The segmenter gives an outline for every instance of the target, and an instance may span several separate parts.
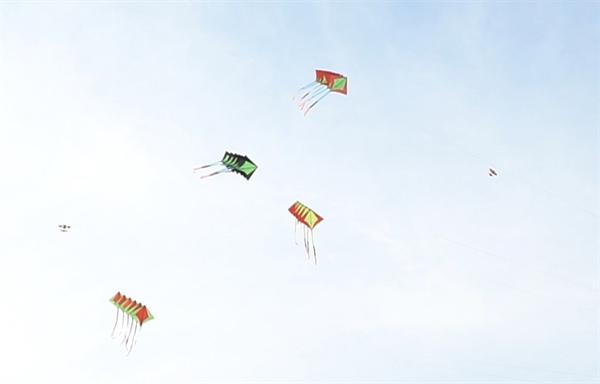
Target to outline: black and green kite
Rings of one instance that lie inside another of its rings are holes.
[[[225,168],[207,175],[201,176],[201,179],[216,175],[222,173],[232,172],[237,173],[249,180],[250,178],[257,168],[256,164],[253,163],[248,157],[228,152],[226,152],[222,160],[214,163],[196,168],[194,168],[194,172],[197,170],[221,165],[225,167]]]

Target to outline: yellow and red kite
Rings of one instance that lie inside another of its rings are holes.
[[[317,264],[316,249],[314,243],[313,230],[315,226],[321,222],[323,218],[306,206],[297,201],[288,210],[296,219],[294,230],[294,238],[297,245],[296,236],[296,228],[299,223],[303,224],[304,246],[309,259],[311,258],[310,250],[312,249],[315,261],[315,265]]]

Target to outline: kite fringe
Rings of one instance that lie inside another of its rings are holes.
[[[202,169],[214,166],[221,164],[223,163],[220,161],[218,162],[217,162],[210,164],[198,167],[193,169],[195,174],[196,169],[197,170]]]
[[[310,96],[310,97],[303,101],[299,104],[299,108],[303,111],[306,106],[306,104],[317,98],[317,100],[312,103],[306,110],[304,114],[305,117],[311,109],[321,100],[331,92],[326,86],[325,88],[316,92]]]
[[[296,232],[297,230],[297,225],[299,224],[299,220],[296,220],[294,224],[294,241],[296,245],[298,245],[297,240]]]
[[[328,87],[323,85],[324,84],[318,84],[318,86],[306,93],[300,100],[301,101],[305,99],[310,93],[311,96],[305,101],[307,101],[313,98],[318,94],[328,89]]]
[[[308,260],[310,260],[310,250],[307,237],[307,227],[303,227],[303,233],[304,247],[306,252],[308,256]]]
[[[310,229],[306,227],[303,227],[303,231],[304,241],[305,252],[307,253],[308,259],[309,261],[311,258],[311,247],[312,249],[312,256],[314,257],[315,261],[315,265],[317,265],[317,260],[316,249],[314,239],[314,232]]]
[[[312,244],[313,249],[313,253],[315,260],[315,265],[317,265],[317,257],[315,244],[314,239],[314,233],[312,229],[311,228],[310,232]]]
[[[218,171],[214,172],[210,174],[201,176],[200,179],[204,179],[213,176],[218,175],[218,174],[231,172],[234,171],[228,168],[225,168]]]
[[[310,83],[301,88],[292,96],[292,100],[294,100],[299,93],[303,90],[315,87],[315,86],[320,84],[319,82],[315,81],[314,81]]]
[[[129,317],[127,317],[126,324],[126,326],[124,328],[125,333],[124,334],[123,339],[119,345],[119,347],[123,345],[126,342],[128,335],[127,329],[129,325]]]
[[[131,339],[131,344],[129,345],[128,352],[126,356],[130,356],[129,355],[131,352],[134,344],[134,340],[136,337],[137,332],[138,328],[138,324],[136,321],[135,326],[133,336]],[[127,348],[127,343],[126,345],[126,350]]]
[[[323,87],[311,93],[312,92],[307,93],[301,100],[302,102],[298,105],[303,105],[303,106],[308,102],[315,98],[315,97],[320,96],[324,93],[327,94],[330,92],[328,88],[327,87]],[[305,99],[304,99],[309,93],[310,95],[311,96]]]
[[[119,316],[119,312],[120,312],[118,308],[117,309],[117,314],[115,323],[113,329],[111,333],[111,340],[117,337],[119,336],[114,337],[114,333],[117,325],[118,323]]]
[[[331,92],[327,92],[320,97],[311,105],[309,107],[304,114],[305,117],[311,109],[320,101]]]

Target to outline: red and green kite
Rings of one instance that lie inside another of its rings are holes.
[[[306,92],[300,100],[299,105],[300,109],[303,111],[307,104],[309,105],[304,114],[305,115],[321,100],[331,92],[335,92],[345,95],[347,94],[347,77],[337,73],[316,69],[316,79],[296,92],[292,99],[293,101],[301,91],[306,90]]]
[[[296,228],[299,223],[303,224],[304,246],[309,259],[311,255],[310,250],[312,247],[313,254],[315,261],[315,265],[317,264],[316,249],[314,243],[313,230],[315,226],[321,222],[323,218],[309,208],[297,201],[289,208],[289,212],[296,218],[294,229],[294,238],[297,245],[296,236]]]
[[[110,337],[113,339],[123,334],[123,340],[120,345],[125,344],[125,347],[128,351],[127,356],[131,352],[133,345],[137,343],[136,335],[139,327],[141,333],[141,328],[144,323],[153,319],[154,318],[146,306],[131,299],[123,295],[119,292],[109,300],[117,307],[117,318]],[[122,312],[121,321],[121,328],[118,335],[114,336],[115,331],[119,318],[119,313]],[[133,337],[131,334],[133,329]],[[130,339],[132,343],[128,343]]]

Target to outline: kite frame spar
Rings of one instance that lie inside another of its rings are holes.
[[[314,211],[298,201],[296,201],[288,210],[296,219],[294,226],[294,240],[296,245],[298,245],[296,238],[297,225],[302,222],[303,226],[304,245],[309,261],[311,257],[310,250],[312,248],[316,266],[317,262],[317,258],[313,232],[314,227],[324,220],[323,218]]]
[[[226,151],[222,160],[214,163],[195,168],[194,169],[194,173],[198,170],[221,165],[226,167],[218,171],[199,177],[202,179],[223,173],[233,172],[242,175],[248,181],[258,167],[248,157]]]
[[[305,111],[304,116],[320,101],[331,92],[347,95],[347,77],[344,76],[338,73],[316,69],[316,79],[312,82],[301,88],[293,95],[292,100],[294,100],[299,93],[304,90],[308,91],[302,96],[298,105],[302,111],[310,101],[316,98]]]

